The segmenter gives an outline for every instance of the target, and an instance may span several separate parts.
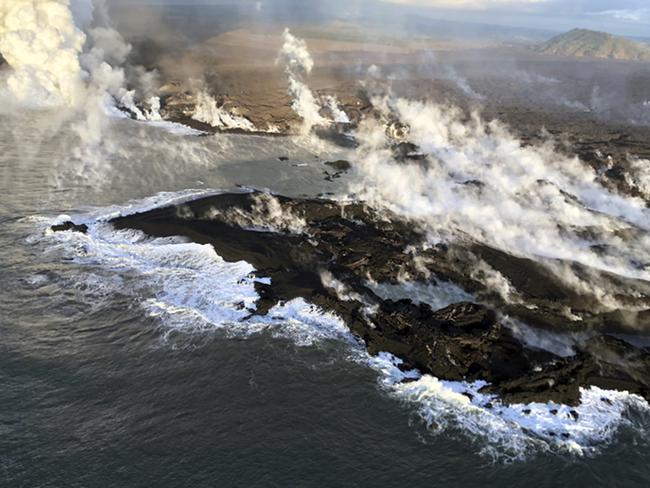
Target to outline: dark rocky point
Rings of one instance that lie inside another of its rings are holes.
[[[88,226],[84,224],[80,224],[78,225],[70,221],[67,221],[61,224],[51,226],[51,230],[55,232],[71,231],[85,234],[88,230]]]

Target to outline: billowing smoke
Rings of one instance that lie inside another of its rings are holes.
[[[297,114],[303,119],[302,131],[308,134],[314,126],[323,125],[327,122],[320,114],[321,107],[317,101],[314,95],[304,80],[312,71],[314,64],[313,60],[304,41],[293,36],[287,27],[283,34],[283,38],[284,42],[278,60],[285,63],[286,69],[289,80],[289,91],[293,99],[292,107]]]
[[[214,98],[204,90],[201,90],[196,97],[196,104],[192,118],[198,121],[209,124],[213,127],[224,129],[237,129],[245,131],[252,132],[257,130],[253,123],[249,120],[242,116],[231,112],[219,106]]]
[[[124,66],[131,49],[119,33],[111,27],[103,0],[14,0],[0,0],[0,51],[12,69],[7,82],[9,90],[21,104],[37,107],[70,106],[75,107],[88,103],[89,98],[110,97],[132,111],[137,118],[146,118],[145,114],[135,106],[135,93],[127,88],[128,84],[138,87],[143,86],[145,92],[151,92],[155,76],[142,70],[133,69],[131,81],[125,71]],[[111,103],[108,99],[101,102]]]
[[[327,125],[333,122],[342,123],[349,123],[350,121],[347,115],[340,107],[337,98],[331,95],[319,100],[310,89],[306,81],[314,66],[314,62],[308,50],[305,42],[291,34],[290,30],[286,28],[283,34],[283,45],[277,62],[283,62],[288,76],[289,92],[293,99],[292,108],[303,120],[302,132],[308,134],[313,127]],[[329,113],[329,118],[322,115],[323,109]]]
[[[342,110],[335,96],[328,96],[323,99],[326,108],[327,106],[332,117],[333,122],[347,124],[351,122],[349,117],[344,110]]]
[[[110,116],[124,117],[117,106],[129,112],[132,117],[141,120],[159,120],[160,101],[152,96],[156,82],[156,74],[137,68],[126,70],[125,66],[131,47],[111,25],[103,0],[0,0],[0,51],[12,69],[7,80],[7,87],[17,103],[24,107],[43,108],[66,108],[74,130],[81,143],[71,149],[71,156],[87,165],[101,165],[105,153],[110,151],[111,142],[106,136]],[[138,100],[138,96],[148,96],[148,99]]]
[[[283,33],[283,46],[281,52],[281,58],[286,64],[286,68],[289,75],[301,76],[310,74],[314,66],[314,62],[307,48],[305,41],[297,38],[291,34],[289,28],[286,28]]]
[[[253,205],[248,213],[236,207],[232,207],[224,212],[215,208],[210,209],[202,218],[212,219],[217,217],[243,228],[266,232],[274,232],[294,234],[300,234],[306,231],[307,225],[304,218],[294,213],[290,210],[284,209],[277,198],[268,194],[260,194],[253,197]]]
[[[82,92],[85,75],[79,59],[87,39],[83,29],[92,9],[91,1],[76,1],[71,5],[70,0],[0,0],[0,52],[13,70],[7,82],[9,89],[19,102],[40,106],[69,105],[78,103]]]
[[[462,241],[479,243],[546,264],[558,278],[580,292],[595,296],[606,309],[620,307],[612,290],[600,289],[598,276],[578,276],[567,263],[577,262],[591,269],[615,274],[624,279],[650,280],[650,240],[647,232],[650,228],[650,211],[643,199],[614,193],[600,185],[596,171],[578,159],[557,154],[551,143],[537,146],[525,146],[499,122],[486,123],[476,114],[468,118],[456,107],[398,99],[373,100],[375,106],[408,127],[408,139],[428,155],[425,160],[397,162],[385,123],[372,119],[365,120],[357,133],[362,144],[354,155],[361,181],[351,189],[366,200],[422,222],[434,242]],[[642,194],[647,189],[647,173],[639,162],[630,176]]]

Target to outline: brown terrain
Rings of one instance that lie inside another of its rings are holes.
[[[300,27],[293,30],[296,35],[313,35],[305,39],[316,66],[306,82],[317,97],[335,95],[353,123],[372,111],[369,95],[391,91],[396,95],[426,99],[462,106],[467,112],[478,111],[485,120],[497,119],[505,123],[526,143],[535,143],[552,137],[561,151],[579,156],[601,172],[605,183],[635,194],[623,176],[630,158],[650,159],[650,144],[647,137],[650,118],[650,92],[650,65],[620,61],[575,59],[542,54],[523,48],[465,45],[427,39],[409,41],[373,40],[333,39],[343,27],[349,38],[349,26],[338,25],[331,29]],[[260,31],[244,27],[214,36],[190,48],[160,55],[154,64],[160,71],[163,84],[160,90],[163,117],[210,132],[230,129],[211,127],[192,118],[198,91],[207,91],[224,110],[247,119],[262,133],[272,126],[279,135],[295,133],[301,121],[293,109],[284,67],[277,60],[282,45],[281,26]],[[381,82],[369,76],[368,71],[373,64],[381,70]]]
[[[258,33],[245,29],[231,31],[209,39],[193,50],[168,58],[160,58],[158,66],[163,74],[163,79],[172,81],[163,85],[161,92],[169,118],[206,128],[200,124],[184,119],[183,115],[192,112],[194,105],[193,91],[197,84],[208,90],[223,107],[244,116],[261,130],[271,125],[278,126],[286,133],[301,122],[291,107],[291,99],[287,91],[287,76],[282,65],[276,61],[282,45],[281,28],[272,33]],[[418,64],[424,50],[442,49],[450,45],[419,42],[390,44],[364,43],[323,39],[308,39],[308,47],[315,63],[315,68],[308,81],[311,89],[319,95],[335,94],[353,120],[355,112],[367,105],[359,82],[365,77],[364,70],[373,65]],[[188,76],[196,82],[180,82]]]

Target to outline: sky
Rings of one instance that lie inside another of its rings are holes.
[[[598,30],[629,37],[639,37],[650,38],[650,0],[105,0],[109,3],[138,3],[186,5],[195,4],[233,4],[270,11],[274,8],[280,8],[290,11],[312,11],[328,12],[337,11],[345,17],[345,13],[385,12],[389,17],[401,13],[415,13],[433,18],[476,23],[535,28],[550,31],[566,31],[577,27]]]
[[[650,0],[381,0],[383,2],[416,9],[426,15],[457,20],[541,28],[560,31],[578,27],[595,29],[626,36],[650,37]]]

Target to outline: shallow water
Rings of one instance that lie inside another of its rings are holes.
[[[123,265],[123,254],[101,254],[46,234],[45,227],[62,214],[90,218],[158,193],[254,186],[292,195],[340,191],[341,185],[324,181],[322,160],[313,156],[319,149],[295,141],[228,136],[203,138],[179,136],[129,121],[116,121],[107,137],[116,142],[110,153],[99,154],[95,163],[80,164],[69,158],[74,139],[66,128],[51,127],[51,118],[32,115],[16,118],[4,116],[0,132],[0,274],[1,389],[0,394],[0,486],[315,486],[554,486],[574,483],[583,486],[645,486],[649,485],[647,414],[631,409],[610,443],[599,446],[597,452],[582,456],[554,450],[527,452],[526,459],[508,463],[506,454],[487,440],[469,434],[459,423],[433,433],[418,413],[418,404],[404,401],[381,386],[382,375],[363,361],[358,350],[333,324],[332,332],[315,337],[308,319],[279,321],[271,326],[239,331],[232,327],[213,327],[211,320],[190,320],[186,313],[157,313],[152,301],[175,299],[163,293],[178,282],[160,280],[158,270]],[[328,160],[339,156],[328,151]],[[288,155],[287,163],[276,159]]]

